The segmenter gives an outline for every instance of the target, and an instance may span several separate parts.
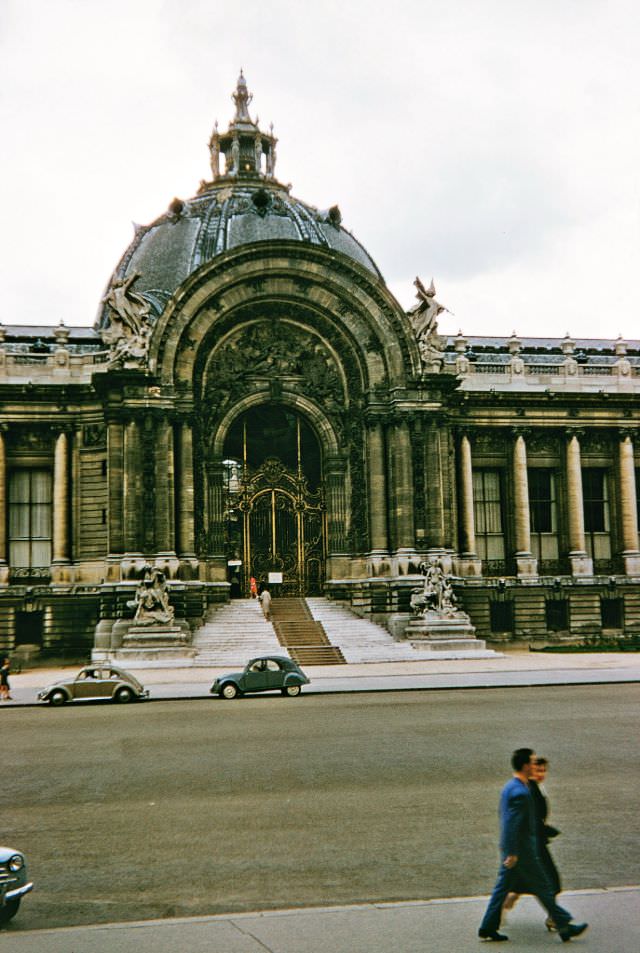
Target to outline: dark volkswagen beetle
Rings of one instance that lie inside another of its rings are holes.
[[[223,698],[231,699],[240,694],[278,690],[285,696],[296,696],[300,694],[302,685],[309,684],[310,680],[293,660],[287,657],[273,656],[262,656],[250,660],[243,671],[230,673],[217,677],[210,689],[210,693],[218,695]]]

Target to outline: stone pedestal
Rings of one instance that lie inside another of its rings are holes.
[[[640,553],[634,552],[624,552],[622,555],[624,566],[624,571],[627,576],[640,576]]]
[[[482,561],[475,555],[462,554],[453,558],[453,568],[456,576],[463,577],[478,577],[482,576]]]
[[[537,577],[537,559],[530,553],[516,553],[515,557],[516,563],[517,577]]]
[[[475,629],[466,613],[459,611],[446,615],[435,610],[427,610],[424,615],[411,618],[405,630],[405,639],[409,641],[413,647],[422,651],[471,651],[486,652],[486,642],[475,638]]]
[[[96,634],[96,644],[92,654],[93,661],[107,659],[121,663],[125,668],[128,661],[142,661],[155,662],[166,660],[191,659],[198,653],[191,646],[191,635],[187,621],[176,621],[165,624],[160,623],[143,625],[136,623],[132,620],[120,620],[114,623],[107,634],[106,619],[99,624]]]
[[[569,555],[569,559],[572,576],[593,576],[593,563],[591,558],[584,552],[571,552]]]
[[[183,646],[187,644],[189,634],[188,630],[175,623],[150,625],[142,625],[131,623],[122,639],[122,648],[127,649]]]

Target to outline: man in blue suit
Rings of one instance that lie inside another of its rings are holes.
[[[518,871],[519,892],[524,892],[522,884],[526,884],[528,892],[536,896],[545,908],[558,929],[559,935],[564,943],[579,935],[587,929],[588,924],[573,924],[571,914],[557,904],[552,887],[541,864],[537,844],[535,811],[528,784],[534,768],[534,752],[526,747],[514,751],[511,762],[514,772],[512,779],[505,785],[501,793],[499,810],[500,824],[500,848],[502,860],[495,886],[478,933],[480,939],[505,942],[509,938],[499,932],[502,907],[507,894],[511,891],[516,867]]]

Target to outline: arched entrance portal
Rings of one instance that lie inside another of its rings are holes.
[[[235,420],[226,438],[224,448],[226,543],[231,563],[242,561],[237,573],[243,593],[248,595],[250,576],[275,583],[278,593],[284,595],[312,595],[321,593],[324,578],[325,552],[325,512],[321,452],[315,433],[304,419],[292,410],[277,404],[265,404],[246,412]]]

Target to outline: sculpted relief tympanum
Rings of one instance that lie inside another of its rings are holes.
[[[340,411],[344,405],[344,385],[332,354],[317,336],[291,323],[283,321],[261,321],[244,326],[229,336],[215,352],[207,367],[206,405],[222,407],[250,391],[262,381],[278,379],[294,389],[298,389],[317,402],[329,414]]]

